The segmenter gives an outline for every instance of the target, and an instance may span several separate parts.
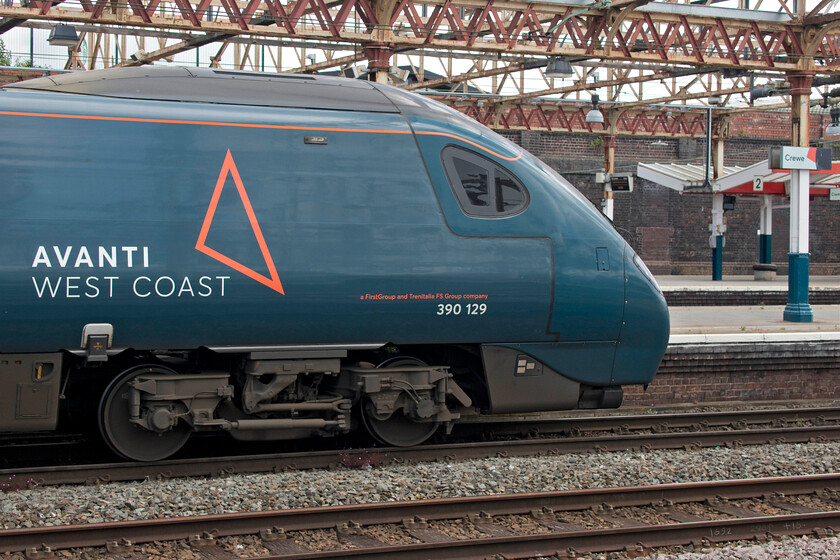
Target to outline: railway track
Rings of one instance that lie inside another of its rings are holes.
[[[341,465],[352,467],[400,462],[480,458],[496,456],[515,456],[637,449],[671,449],[840,440],[840,408],[803,408],[731,412],[537,419],[475,422],[458,426],[457,436],[470,438],[491,437],[491,441],[470,441],[437,445],[425,445],[412,448],[376,448],[235,456],[161,461],[153,463],[108,463],[4,469],[0,471],[0,478],[17,480],[20,485],[92,484],[105,482],[267,472],[295,469],[331,468]],[[501,440],[497,437],[524,436],[525,439]]]
[[[438,557],[446,559],[500,557],[511,559],[550,555],[572,557],[581,553],[630,550],[639,552],[665,546],[723,542],[788,535],[825,535],[840,530],[840,474],[652,486],[429,500],[194,517],[9,530],[0,530],[0,552],[27,552],[28,557],[48,558],[62,550],[93,547],[107,551],[112,558],[148,559],[146,544],[176,541],[206,559],[220,560],[237,558],[318,559],[369,558],[408,559]],[[249,556],[236,540],[245,538],[252,543]]]
[[[680,431],[700,431],[714,428],[741,429],[758,426],[776,427],[799,426],[804,424],[821,425],[840,422],[840,407],[815,407],[811,408],[789,408],[758,410],[742,410],[657,414],[616,415],[611,416],[503,419],[491,417],[478,419],[457,425],[455,433],[476,434],[484,432],[499,435],[523,435],[558,434],[579,435],[583,433],[609,432],[614,433],[628,433],[634,431],[651,431],[657,433],[664,433]]]

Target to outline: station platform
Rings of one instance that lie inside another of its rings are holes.
[[[712,281],[709,276],[675,275],[673,276],[655,276],[665,296],[669,306],[696,306],[700,305],[717,306],[740,305],[785,305],[787,301],[788,276],[778,276],[772,281],[757,281],[751,276],[723,276],[722,281]],[[809,276],[809,300],[811,304],[819,304],[840,305],[840,276]]]
[[[809,284],[814,321],[809,323],[784,322],[783,317],[788,288],[786,276],[779,276],[775,281],[756,281],[750,276],[724,276],[722,281],[713,281],[709,278],[697,276],[657,276],[656,279],[668,300],[671,320],[670,344],[708,344],[840,341],[840,277],[828,276],[811,277]],[[827,300],[831,302],[836,293],[837,303],[819,303]],[[675,296],[682,296],[681,303],[674,303]],[[690,301],[699,302],[692,305]]]
[[[809,296],[814,319],[811,323],[788,322],[783,320],[788,288],[786,275],[771,281],[757,281],[751,276],[724,276],[721,282],[698,276],[656,276],[668,303],[671,322],[669,345],[653,380],[647,387],[626,386],[624,403],[626,407],[695,406],[710,403],[748,403],[799,401],[818,399],[840,399],[840,298],[840,277],[810,277]],[[821,303],[817,295],[830,296],[829,303]]]
[[[718,292],[727,291],[758,292],[762,291],[787,293],[788,285],[788,276],[777,275],[774,281],[755,281],[753,276],[741,275],[724,275],[721,281],[713,281],[709,276],[691,275],[656,275],[656,280],[662,290],[667,293],[686,291],[714,291]],[[840,291],[840,276],[817,276],[811,275],[809,279],[810,292],[831,291]]]

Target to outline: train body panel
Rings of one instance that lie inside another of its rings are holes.
[[[465,124],[457,138],[447,137],[447,122],[426,117],[409,119],[418,134],[418,140],[450,227],[458,234],[468,236],[524,236],[548,235],[552,241],[552,254],[555,289],[549,331],[562,341],[617,341],[623,310],[624,269],[623,260],[625,243],[606,220],[571,186],[536,158],[500,137],[490,135],[476,123]],[[445,145],[454,144],[468,148],[473,144],[482,143],[499,164],[516,176],[526,185],[541,185],[539,189],[529,189],[530,205],[524,213],[503,220],[477,220],[463,213],[452,193],[440,155]]]
[[[375,83],[307,76],[278,76],[171,67],[97,71],[34,80],[0,89],[0,237],[0,385],[7,389],[0,431],[49,430],[59,425],[59,392],[69,421],[76,409],[91,409],[105,442],[118,454],[137,460],[161,459],[178,450],[192,432],[223,429],[239,439],[280,439],[344,433],[361,423],[382,443],[414,446],[466,411],[514,412],[619,406],[622,385],[650,382],[668,339],[668,316],[663,297],[649,272],[611,224],[562,177],[519,147],[451,109],[422,97]]]
[[[90,118],[119,112],[102,110],[107,100],[84,112],[61,113],[72,117],[3,116],[4,129],[23,133],[5,134],[3,166],[17,193],[7,193],[1,211],[6,292],[0,336],[3,351],[52,351],[76,346],[86,323],[113,323],[115,345],[137,348],[193,348],[198,346],[381,342],[442,342],[463,331],[462,343],[545,337],[551,288],[550,243],[546,238],[514,239],[465,238],[448,231],[408,127],[399,115],[376,113],[359,118],[357,113],[276,109],[261,113],[261,124],[292,129],[236,127],[249,122],[229,111],[223,124],[206,124],[207,111],[145,102],[131,110],[120,102],[123,116],[105,121]],[[42,95],[38,99],[39,111],[56,115],[62,111],[60,96]],[[88,137],[82,154],[66,138]],[[307,135],[320,135],[327,145],[305,144]],[[27,320],[31,315],[52,317],[41,324]],[[41,153],[50,153],[50,163],[39,162]],[[457,316],[448,309],[451,304],[461,306]]]

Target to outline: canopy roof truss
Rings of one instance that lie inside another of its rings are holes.
[[[664,117],[679,108],[657,108],[658,114],[645,113],[646,105],[687,105],[714,95],[724,95],[724,103],[747,100],[751,85],[760,81],[782,84],[788,75],[805,72],[840,78],[840,14],[834,12],[835,0],[821,0],[807,11],[803,0],[796,6],[784,0],[759,0],[750,10],[674,2],[651,2],[647,0],[541,0],[530,2],[490,0],[246,0],[29,0],[21,5],[0,6],[0,33],[17,26],[49,28],[57,22],[75,23],[81,33],[79,46],[68,49],[67,68],[80,69],[152,63],[213,45],[213,53],[196,63],[213,66],[232,58],[234,67],[243,70],[309,72],[346,69],[365,62],[373,49],[410,68],[417,81],[403,87],[434,93],[486,123],[501,128],[595,131],[579,118],[584,106],[569,106],[565,101],[589,102],[591,93],[598,92],[603,107],[611,108],[610,122],[617,134],[705,135],[700,112]],[[549,57],[562,56],[573,61],[575,74],[562,82],[543,73]]]

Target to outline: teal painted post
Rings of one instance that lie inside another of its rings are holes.
[[[784,311],[783,320],[794,322],[812,322],[814,317],[808,300],[809,294],[809,253],[789,253],[788,294],[788,301]]]
[[[762,207],[760,213],[759,244],[759,264],[772,264],[772,234],[773,206],[772,197],[768,195],[762,195]]]
[[[808,170],[791,170],[791,239],[789,256],[788,289],[788,302],[785,308],[783,317],[784,321],[799,322],[813,322],[813,314],[808,300],[809,284],[809,241],[808,237],[809,219],[809,195],[810,179]]]
[[[715,238],[715,245],[712,256],[713,260],[712,279],[714,281],[721,281],[722,279],[723,246],[724,240],[723,235],[717,235]]]
[[[760,264],[772,264],[772,235],[762,234],[759,236],[760,250]]]
[[[788,302],[785,308],[783,317],[785,321],[798,322],[813,322],[813,313],[808,302],[809,270],[809,215],[810,171],[806,169],[790,169],[790,225]],[[792,144],[797,147],[808,147],[810,136],[809,120],[810,108],[810,98],[813,74],[808,72],[787,74],[791,85],[791,110]]]
[[[722,281],[722,273],[724,238],[727,226],[723,223],[724,213],[723,207],[724,195],[719,192],[712,195],[712,223],[710,226],[711,235],[709,239],[709,243],[712,249],[712,281]]]

